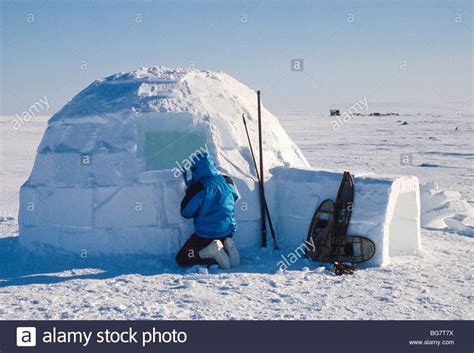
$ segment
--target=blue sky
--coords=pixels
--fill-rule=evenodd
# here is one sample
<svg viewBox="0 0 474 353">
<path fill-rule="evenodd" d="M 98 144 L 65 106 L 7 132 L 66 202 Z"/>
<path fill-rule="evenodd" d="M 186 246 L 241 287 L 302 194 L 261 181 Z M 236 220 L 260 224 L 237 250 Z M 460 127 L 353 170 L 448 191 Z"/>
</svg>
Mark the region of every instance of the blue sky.
<svg viewBox="0 0 474 353">
<path fill-rule="evenodd" d="M 359 100 L 365 96 L 369 102 L 422 102 L 436 105 L 441 102 L 464 102 L 472 100 L 472 1 L 405 1 L 272 1 L 221 1 L 131 1 L 123 2 L 101 1 L 5 1 L 1 3 L 1 115 L 20 113 L 40 98 L 47 96 L 52 114 L 96 78 L 145 66 L 162 65 L 173 67 L 194 64 L 199 68 L 225 71 L 255 89 L 261 89 L 264 95 L 264 104 L 274 112 L 295 111 L 309 112 Z M 290 59 L 304 59 L 304 72 L 290 71 Z M 82 63 L 87 62 L 87 70 L 81 70 Z"/>
</svg>

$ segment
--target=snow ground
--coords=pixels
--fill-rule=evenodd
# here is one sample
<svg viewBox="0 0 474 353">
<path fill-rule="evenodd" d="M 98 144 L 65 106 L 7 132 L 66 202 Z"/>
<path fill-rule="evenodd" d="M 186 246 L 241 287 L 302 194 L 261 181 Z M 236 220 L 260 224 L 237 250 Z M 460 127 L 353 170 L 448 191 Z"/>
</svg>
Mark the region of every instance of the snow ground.
<svg viewBox="0 0 474 353">
<path fill-rule="evenodd" d="M 386 267 L 362 269 L 352 276 L 337 277 L 319 264 L 300 259 L 289 271 L 279 272 L 277 264 L 281 257 L 294 249 L 286 249 L 276 252 L 270 249 L 257 249 L 243 253 L 243 266 L 231 271 L 211 270 L 207 273 L 199 273 L 199 269 L 181 270 L 172 262 L 162 263 L 151 257 L 117 257 L 81 259 L 55 253 L 44 256 L 25 253 L 18 245 L 17 229 L 18 189 L 30 173 L 36 148 L 46 126 L 46 118 L 34 118 L 15 132 L 10 125 L 11 118 L 3 117 L 0 121 L 1 150 L 0 157 L 1 216 L 0 223 L 0 319 L 474 319 L 473 269 L 472 262 L 473 238 L 451 232 L 422 230 L 423 252 L 418 256 L 405 256 L 392 259 L 392 264 Z M 441 189 L 458 191 L 472 204 L 474 193 L 472 186 L 474 147 L 472 143 L 472 116 L 456 116 L 452 114 L 409 114 L 387 117 L 354 117 L 337 132 L 331 130 L 328 117 L 318 114 L 278 114 L 283 125 L 313 166 L 334 170 L 369 171 L 386 174 L 415 174 L 422 182 L 437 181 Z M 400 166 L 400 153 L 413 153 L 413 165 Z M 405 120 L 409 125 L 400 125 Z"/>
</svg>

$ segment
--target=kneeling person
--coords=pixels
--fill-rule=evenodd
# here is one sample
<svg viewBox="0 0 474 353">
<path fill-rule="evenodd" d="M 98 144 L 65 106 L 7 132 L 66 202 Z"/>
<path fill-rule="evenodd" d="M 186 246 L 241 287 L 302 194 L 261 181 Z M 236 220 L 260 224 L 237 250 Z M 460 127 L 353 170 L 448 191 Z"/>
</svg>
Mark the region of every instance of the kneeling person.
<svg viewBox="0 0 474 353">
<path fill-rule="evenodd" d="M 231 178 L 219 174 L 210 155 L 204 154 L 196 159 L 191 169 L 192 173 L 192 180 L 181 203 L 181 215 L 186 218 L 194 218 L 195 233 L 191 235 L 176 255 L 176 260 L 178 264 L 185 267 L 200 264 L 210 265 L 217 263 L 221 267 L 226 269 L 238 266 L 240 262 L 239 254 L 233 242 L 232 237 L 236 229 L 236 222 L 234 216 L 234 205 L 238 198 L 237 191 Z"/>
</svg>

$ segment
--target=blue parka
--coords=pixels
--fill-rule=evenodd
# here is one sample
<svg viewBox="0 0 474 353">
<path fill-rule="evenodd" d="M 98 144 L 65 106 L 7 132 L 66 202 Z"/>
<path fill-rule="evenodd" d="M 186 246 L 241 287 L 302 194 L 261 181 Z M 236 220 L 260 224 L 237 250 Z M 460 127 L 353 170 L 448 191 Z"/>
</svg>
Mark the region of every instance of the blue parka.
<svg viewBox="0 0 474 353">
<path fill-rule="evenodd" d="M 191 168 L 192 174 L 192 183 L 187 189 L 186 194 L 181 203 L 181 215 L 186 218 L 194 218 L 195 233 L 201 237 L 210 238 L 216 238 L 232 236 L 237 228 L 234 216 L 234 205 L 238 198 L 238 194 L 232 179 L 228 176 L 220 175 L 216 169 L 212 158 L 209 154 L 204 154 L 195 159 Z"/>
</svg>

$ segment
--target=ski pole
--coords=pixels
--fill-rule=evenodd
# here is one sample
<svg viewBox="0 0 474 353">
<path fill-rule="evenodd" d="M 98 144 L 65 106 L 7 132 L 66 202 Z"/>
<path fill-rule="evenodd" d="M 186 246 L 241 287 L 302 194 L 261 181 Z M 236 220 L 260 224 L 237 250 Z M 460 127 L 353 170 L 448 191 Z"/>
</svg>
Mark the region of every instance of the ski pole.
<svg viewBox="0 0 474 353">
<path fill-rule="evenodd" d="M 261 210 L 261 229 L 262 247 L 267 247 L 267 234 L 265 214 L 264 203 L 265 199 L 264 186 L 264 180 L 263 157 L 263 140 L 262 136 L 261 115 L 261 110 L 260 91 L 257 91 L 257 97 L 258 119 L 258 129 L 259 157 L 260 171 L 259 186 L 259 190 Z"/>
<path fill-rule="evenodd" d="M 260 183 L 260 176 L 257 165 L 249 133 L 246 122 L 245 116 L 246 115 L 242 114 L 243 123 L 245 128 L 251 154 L 254 165 L 257 178 L 259 183 Z M 269 224 L 270 230 L 272 237 L 274 245 L 274 249 L 279 249 L 276 240 L 275 230 L 274 229 L 270 214 L 266 200 L 265 195 L 263 198 L 264 206 L 266 214 Z"/>
</svg>

